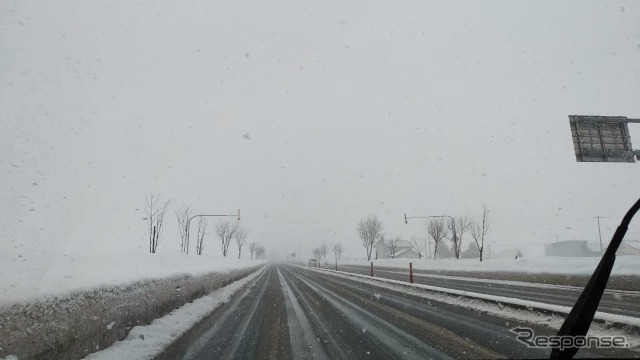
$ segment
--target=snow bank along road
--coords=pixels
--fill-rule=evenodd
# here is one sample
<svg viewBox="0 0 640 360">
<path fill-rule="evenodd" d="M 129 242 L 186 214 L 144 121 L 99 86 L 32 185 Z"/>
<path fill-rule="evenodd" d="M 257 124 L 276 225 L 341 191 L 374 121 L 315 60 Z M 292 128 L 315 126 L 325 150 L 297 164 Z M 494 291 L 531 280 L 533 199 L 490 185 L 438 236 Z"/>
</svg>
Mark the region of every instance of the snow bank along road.
<svg viewBox="0 0 640 360">
<path fill-rule="evenodd" d="M 414 271 L 414 283 L 484 294 L 534 301 L 548 304 L 572 307 L 582 291 L 582 287 L 544 284 L 515 281 L 487 279 L 481 279 L 466 277 L 440 275 L 423 273 Z M 640 317 L 640 291 L 606 290 L 599 305 L 598 311 L 614 314 L 636 317 Z M 375 277 L 404 281 L 409 281 L 409 272 L 396 269 L 388 269 L 378 267 L 373 269 Z M 338 271 L 367 275 L 369 271 L 369 267 L 357 266 L 338 266 Z"/>
<path fill-rule="evenodd" d="M 401 358 L 405 359 L 446 358 L 548 357 L 549 350 L 529 348 L 517 341 L 509 330 L 519 325 L 532 327 L 537 334 L 555 335 L 556 330 L 538 323 L 505 318 L 494 313 L 458 305 L 455 301 L 440 301 L 409 291 L 376 285 L 345 276 L 288 265 L 271 265 L 259 276 L 165 350 L 157 359 L 382 359 Z M 602 349 L 582 349 L 577 355 L 595 357 L 638 356 L 638 352 L 632 348 L 612 350 Z"/>
<path fill-rule="evenodd" d="M 248 268 L 238 269 L 195 276 L 183 275 L 151 280 L 143 280 L 117 286 L 83 290 L 63 295 L 43 298 L 33 302 L 18 303 L 5 307 L 0 306 L 0 359 L 14 355 L 20 360 L 31 359 L 80 359 L 92 352 L 102 349 L 126 337 L 130 330 L 136 326 L 145 325 L 183 305 L 245 277 L 256 270 L 259 266 Z"/>
</svg>

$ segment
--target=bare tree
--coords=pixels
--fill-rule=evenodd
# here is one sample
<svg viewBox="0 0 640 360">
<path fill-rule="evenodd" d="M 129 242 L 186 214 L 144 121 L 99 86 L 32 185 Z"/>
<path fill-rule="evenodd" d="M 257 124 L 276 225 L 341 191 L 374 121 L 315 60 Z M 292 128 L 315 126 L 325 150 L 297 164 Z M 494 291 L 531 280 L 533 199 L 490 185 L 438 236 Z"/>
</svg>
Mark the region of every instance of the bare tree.
<svg viewBox="0 0 640 360">
<path fill-rule="evenodd" d="M 244 244 L 249 233 L 249 231 L 245 228 L 241 226 L 238 226 L 236 231 L 235 231 L 233 235 L 235 240 L 238 247 L 238 259 L 242 258 L 241 257 L 241 251 Z"/>
<path fill-rule="evenodd" d="M 448 219 L 447 224 L 450 234 L 449 233 L 450 237 L 449 240 L 451 241 L 452 245 L 452 249 L 456 258 L 459 258 L 459 248 L 460 244 L 458 234 L 458 230 L 457 223 L 454 217 L 453 219 Z"/>
<path fill-rule="evenodd" d="M 168 207 L 172 201 L 171 199 L 162 201 L 161 194 L 154 195 L 152 192 L 150 195 L 144 197 L 145 201 L 145 208 L 144 210 L 146 215 L 145 220 L 148 220 L 149 242 L 149 246 L 150 253 L 155 253 L 162 237 L 163 229 L 163 221 Z"/>
<path fill-rule="evenodd" d="M 388 240 L 388 241 L 384 243 L 385 245 L 389 250 L 389 254 L 393 260 L 395 258 L 400 240 L 399 236 L 394 237 L 396 238 L 392 238 Z"/>
<path fill-rule="evenodd" d="M 466 216 L 458 216 L 457 218 L 453 218 L 448 221 L 447 225 L 450 232 L 450 240 L 452 243 L 452 249 L 456 258 L 459 259 L 460 257 L 462 245 L 462 237 L 464 233 L 468 231 L 471 225 L 470 219 Z"/>
<path fill-rule="evenodd" d="M 228 236 L 228 238 L 226 242 L 226 248 L 223 255 L 224 255 L 225 257 L 228 252 L 229 245 L 231 241 L 235 236 L 235 234 L 238 230 L 240 225 L 240 222 L 238 221 L 234 221 L 230 227 L 230 232 Z"/>
<path fill-rule="evenodd" d="M 383 228 L 382 224 L 374 214 L 362 220 L 358 224 L 357 229 L 362 242 L 362 244 L 365 248 L 368 260 L 371 260 L 371 255 L 373 246 L 376 241 L 381 235 Z"/>
<path fill-rule="evenodd" d="M 191 215 L 191 210 L 190 206 L 186 206 L 182 205 L 179 209 L 175 210 L 176 217 L 178 222 L 179 232 L 180 237 L 181 241 L 181 253 L 188 253 L 188 228 L 187 230 L 188 221 Z"/>
<path fill-rule="evenodd" d="M 319 248 L 319 252 L 320 258 L 325 258 L 326 261 L 326 256 L 328 253 L 328 246 L 326 244 L 322 244 Z"/>
<path fill-rule="evenodd" d="M 265 255 L 265 248 L 260 244 L 259 244 L 256 249 L 256 259 L 264 259 Z"/>
<path fill-rule="evenodd" d="M 491 220 L 488 208 L 484 204 L 482 213 L 479 221 L 472 224 L 471 229 L 471 234 L 475 242 L 479 252 L 479 258 L 481 262 L 483 260 L 484 240 L 485 236 L 490 232 L 491 228 Z"/>
<path fill-rule="evenodd" d="M 382 249 L 384 249 L 386 243 L 385 240 L 384 235 L 381 235 L 379 239 L 376 239 L 378 240 L 374 242 L 374 247 L 376 243 L 379 243 L 383 245 Z M 375 260 L 377 260 L 380 247 L 376 246 L 375 249 Z"/>
<path fill-rule="evenodd" d="M 433 240 L 434 244 L 434 248 L 433 257 L 435 260 L 438 248 L 438 247 L 441 242 L 447 235 L 447 231 L 444 222 L 442 218 L 435 218 L 429 222 L 427 227 L 427 231 L 429 235 Z"/>
<path fill-rule="evenodd" d="M 201 255 L 203 251 L 203 243 L 204 237 L 206 234 L 207 222 L 205 218 L 204 217 L 200 217 L 198 223 L 197 231 L 196 246 L 196 253 L 197 255 Z"/>
<path fill-rule="evenodd" d="M 258 243 L 250 243 L 249 248 L 251 259 L 252 261 L 254 254 L 255 254 L 258 247 Z"/>
<path fill-rule="evenodd" d="M 341 244 L 339 243 L 335 244 L 334 244 L 332 248 L 332 252 L 334 253 L 335 261 L 338 262 L 341 258 L 343 252 L 343 248 Z"/>
<path fill-rule="evenodd" d="M 238 223 L 233 223 L 228 220 L 220 220 L 216 225 L 216 232 L 221 242 L 222 251 L 224 256 L 226 257 L 228 250 L 229 245 L 238 227 Z"/>
<path fill-rule="evenodd" d="M 319 260 L 320 262 L 321 252 L 320 248 L 314 248 L 312 251 L 313 257 Z"/>
<path fill-rule="evenodd" d="M 420 260 L 424 255 L 425 249 L 423 241 L 415 236 L 412 236 L 411 241 L 411 242 L 418 253 Z"/>
<path fill-rule="evenodd" d="M 223 253 L 224 255 L 225 244 L 226 238 L 227 240 L 227 235 L 230 231 L 230 228 L 231 224 L 229 221 L 225 220 L 221 220 L 216 223 L 215 227 L 216 227 L 215 231 L 221 242 Z"/>
</svg>

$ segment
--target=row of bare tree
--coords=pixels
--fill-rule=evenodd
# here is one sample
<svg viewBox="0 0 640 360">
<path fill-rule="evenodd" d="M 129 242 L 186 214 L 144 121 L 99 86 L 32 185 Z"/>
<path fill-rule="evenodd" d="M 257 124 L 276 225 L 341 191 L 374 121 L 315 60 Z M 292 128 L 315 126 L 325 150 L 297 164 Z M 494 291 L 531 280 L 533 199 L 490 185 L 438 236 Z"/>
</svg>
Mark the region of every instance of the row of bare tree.
<svg viewBox="0 0 640 360">
<path fill-rule="evenodd" d="M 256 259 L 264 259 L 265 255 L 265 250 L 264 246 L 258 243 L 251 243 L 249 247 L 250 254 L 252 260 L 255 254 Z"/>
<path fill-rule="evenodd" d="M 481 262 L 483 258 L 484 244 L 485 238 L 491 229 L 491 218 L 487 207 L 483 205 L 483 210 L 478 220 L 471 219 L 467 216 L 460 216 L 449 218 L 446 222 L 441 218 L 432 219 L 427 225 L 427 232 L 433 241 L 434 247 L 434 258 L 436 257 L 438 248 L 443 239 L 448 239 L 451 243 L 455 258 L 459 259 L 461 255 L 463 239 L 464 234 L 470 232 L 479 253 L 479 258 Z"/>
<path fill-rule="evenodd" d="M 324 258 L 325 260 L 328 253 L 329 248 L 327 244 L 322 244 L 321 246 L 313 249 L 312 252 L 313 256 L 320 261 Z M 331 250 L 334 254 L 334 258 L 336 262 L 340 260 L 344 251 L 341 243 L 331 244 Z M 296 254 L 291 254 L 294 255 Z"/>
<path fill-rule="evenodd" d="M 162 236 L 164 218 L 169 206 L 173 201 L 172 199 L 167 200 L 163 200 L 160 194 L 145 196 L 145 218 L 148 222 L 149 230 L 149 249 L 151 253 L 155 253 Z M 238 248 L 238 258 L 240 258 L 242 253 L 242 249 L 245 244 L 249 231 L 237 222 L 226 220 L 220 220 L 215 225 L 215 233 L 220 240 L 223 256 L 227 256 L 231 241 L 234 240 Z M 190 247 L 190 221 L 193 217 L 191 206 L 183 206 L 175 210 L 181 242 L 181 252 L 188 254 Z M 198 217 L 197 230 L 195 236 L 196 244 L 195 249 L 197 255 L 202 255 L 204 248 L 204 240 L 207 233 L 207 219 L 204 217 Z M 252 259 L 254 255 L 263 257 L 266 249 L 260 244 L 252 245 L 250 250 Z"/>
<path fill-rule="evenodd" d="M 437 253 L 438 247 L 445 238 L 452 243 L 452 248 L 455 258 L 459 259 L 462 253 L 463 236 L 470 232 L 479 252 L 479 260 L 483 261 L 484 242 L 487 235 L 491 229 L 491 218 L 486 204 L 478 220 L 474 220 L 467 216 L 461 216 L 451 217 L 446 221 L 442 218 L 433 218 L 427 224 L 427 232 L 433 241 L 434 247 L 433 257 L 435 258 Z M 357 230 L 361 240 L 362 244 L 366 251 L 367 259 L 371 260 L 372 251 L 375 243 L 378 241 L 382 241 L 388 250 L 391 258 L 395 258 L 398 244 L 400 240 L 398 236 L 385 240 L 382 232 L 384 228 L 380 220 L 374 214 L 360 221 L 357 226 Z M 426 250 L 422 242 L 414 236 L 411 240 L 420 258 L 421 258 Z"/>
<path fill-rule="evenodd" d="M 146 215 L 145 219 L 148 223 L 149 241 L 149 247 L 150 253 L 156 253 L 163 231 L 163 223 L 166 212 L 169 206 L 173 201 L 172 199 L 166 200 L 162 200 L 160 194 L 155 195 L 151 194 L 145 197 L 145 206 L 144 210 Z"/>
</svg>

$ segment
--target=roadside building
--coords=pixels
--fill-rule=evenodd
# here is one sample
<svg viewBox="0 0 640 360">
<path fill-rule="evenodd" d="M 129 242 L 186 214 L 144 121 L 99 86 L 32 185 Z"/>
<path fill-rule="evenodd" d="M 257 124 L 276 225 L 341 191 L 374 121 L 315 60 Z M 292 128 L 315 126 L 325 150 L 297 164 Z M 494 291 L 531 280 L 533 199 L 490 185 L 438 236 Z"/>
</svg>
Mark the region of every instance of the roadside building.
<svg viewBox="0 0 640 360">
<path fill-rule="evenodd" d="M 374 245 L 374 256 L 378 259 L 400 258 L 415 259 L 419 258 L 418 252 L 415 249 L 411 242 L 407 240 L 397 240 L 395 243 L 395 254 L 393 255 L 393 251 L 389 243 L 390 240 L 383 241 L 378 239 Z"/>
<path fill-rule="evenodd" d="M 595 257 L 600 256 L 599 246 L 596 250 L 593 245 L 586 240 L 566 240 L 545 245 L 545 255 L 548 256 L 573 257 Z"/>
</svg>

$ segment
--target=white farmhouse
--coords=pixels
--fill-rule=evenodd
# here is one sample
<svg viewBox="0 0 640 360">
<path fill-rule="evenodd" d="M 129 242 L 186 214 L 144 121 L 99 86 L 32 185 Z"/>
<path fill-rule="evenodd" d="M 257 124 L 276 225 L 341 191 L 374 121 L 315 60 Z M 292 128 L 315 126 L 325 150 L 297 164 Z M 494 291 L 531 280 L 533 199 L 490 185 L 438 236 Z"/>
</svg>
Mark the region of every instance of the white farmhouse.
<svg viewBox="0 0 640 360">
<path fill-rule="evenodd" d="M 374 245 L 373 257 L 377 259 L 401 258 L 414 259 L 420 258 L 417 252 L 411 242 L 407 240 L 397 240 L 395 243 L 395 254 L 392 254 L 391 240 L 381 240 L 376 241 Z"/>
</svg>

